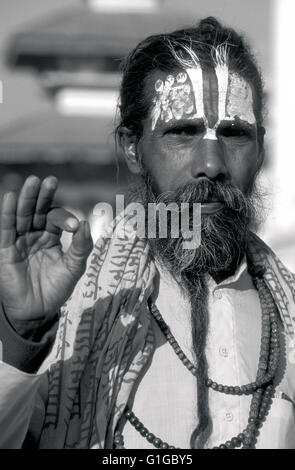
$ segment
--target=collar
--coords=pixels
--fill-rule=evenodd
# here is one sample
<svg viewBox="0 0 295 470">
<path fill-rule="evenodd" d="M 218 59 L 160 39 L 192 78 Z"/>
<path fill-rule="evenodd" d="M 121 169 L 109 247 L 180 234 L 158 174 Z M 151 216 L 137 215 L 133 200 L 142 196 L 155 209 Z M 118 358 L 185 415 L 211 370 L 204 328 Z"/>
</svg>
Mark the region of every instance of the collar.
<svg viewBox="0 0 295 470">
<path fill-rule="evenodd" d="M 213 278 L 213 277 L 208 274 L 206 277 L 207 277 L 208 286 L 212 288 L 212 289 L 225 287 L 227 286 L 236 284 L 242 277 L 243 276 L 249 276 L 247 266 L 248 268 L 247 261 L 245 254 L 241 261 L 234 274 L 233 274 L 221 282 L 217 284 Z"/>
</svg>

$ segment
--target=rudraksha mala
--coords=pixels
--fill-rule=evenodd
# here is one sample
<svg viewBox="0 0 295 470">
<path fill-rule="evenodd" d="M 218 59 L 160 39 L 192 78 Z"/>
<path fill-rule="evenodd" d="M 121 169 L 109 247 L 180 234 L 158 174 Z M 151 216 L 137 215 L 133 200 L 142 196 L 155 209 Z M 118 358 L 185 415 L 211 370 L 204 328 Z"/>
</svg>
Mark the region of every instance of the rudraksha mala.
<svg viewBox="0 0 295 470">
<path fill-rule="evenodd" d="M 255 382 L 239 386 L 234 386 L 219 384 L 208 378 L 206 382 L 207 386 L 218 392 L 235 395 L 244 395 L 253 394 L 250 407 L 248 423 L 243 432 L 238 435 L 214 448 L 215 449 L 232 449 L 240 447 L 247 449 L 254 448 L 260 429 L 269 410 L 274 392 L 274 387 L 273 383 L 278 366 L 280 357 L 280 338 L 279 329 L 277 321 L 277 308 L 270 292 L 262 276 L 262 272 L 259 268 L 253 271 L 253 281 L 258 291 L 260 301 L 262 316 L 262 328 L 260 354 L 257 374 Z M 187 369 L 195 376 L 197 376 L 197 367 L 195 367 L 182 350 L 160 313 L 155 304 L 151 304 L 150 309 L 151 313 L 158 324 L 163 334 Z M 175 446 L 170 445 L 149 431 L 133 412 L 127 406 L 124 413 L 126 418 L 137 431 L 150 443 L 156 448 L 163 449 L 175 449 Z M 124 449 L 124 441 L 122 432 L 116 431 L 114 441 L 114 447 L 117 449 Z"/>
</svg>

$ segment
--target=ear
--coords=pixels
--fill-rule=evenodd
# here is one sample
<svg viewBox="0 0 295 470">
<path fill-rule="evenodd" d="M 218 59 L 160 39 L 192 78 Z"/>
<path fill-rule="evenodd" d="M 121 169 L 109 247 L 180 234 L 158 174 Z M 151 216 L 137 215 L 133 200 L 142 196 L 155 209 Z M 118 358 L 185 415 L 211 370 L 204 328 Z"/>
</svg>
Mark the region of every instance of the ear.
<svg viewBox="0 0 295 470">
<path fill-rule="evenodd" d="M 119 132 L 120 134 L 120 145 L 123 151 L 126 163 L 131 173 L 136 174 L 141 174 L 141 167 L 137 152 L 137 141 L 136 136 L 132 135 L 131 131 L 125 127 L 121 127 Z"/>
</svg>

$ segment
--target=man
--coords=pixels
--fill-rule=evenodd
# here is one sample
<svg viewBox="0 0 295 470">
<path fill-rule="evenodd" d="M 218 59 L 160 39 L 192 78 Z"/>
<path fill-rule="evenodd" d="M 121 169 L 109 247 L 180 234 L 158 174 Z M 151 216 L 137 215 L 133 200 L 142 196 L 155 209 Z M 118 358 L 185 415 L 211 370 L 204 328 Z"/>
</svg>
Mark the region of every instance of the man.
<svg viewBox="0 0 295 470">
<path fill-rule="evenodd" d="M 295 367 L 294 354 L 295 278 L 251 230 L 258 222 L 260 202 L 255 181 L 263 163 L 262 81 L 250 51 L 237 33 L 220 25 L 214 18 L 206 18 L 196 27 L 148 38 L 138 45 L 125 62 L 121 91 L 121 123 L 116 131 L 130 171 L 140 177 L 141 183 L 132 194 L 132 200 L 143 204 L 147 215 L 150 202 L 180 205 L 201 203 L 201 246 L 185 248 L 185 235 L 150 238 L 137 237 L 138 223 L 131 205 L 117 218 L 113 227 L 93 248 L 88 224 L 77 220 L 63 209 L 51 207 L 57 183 L 52 176 L 42 182 L 31 176 L 25 183 L 18 198 L 13 194 L 6 195 L 2 204 L 1 231 L 0 295 L 3 307 L 0 332 L 3 344 L 3 360 L 0 371 L 0 447 L 79 448 L 254 448 L 295 448 Z M 68 253 L 61 252 L 60 240 L 62 229 L 74 234 Z M 56 316 L 61 307 L 57 332 Z M 172 214 L 167 225 L 172 228 Z"/>
</svg>

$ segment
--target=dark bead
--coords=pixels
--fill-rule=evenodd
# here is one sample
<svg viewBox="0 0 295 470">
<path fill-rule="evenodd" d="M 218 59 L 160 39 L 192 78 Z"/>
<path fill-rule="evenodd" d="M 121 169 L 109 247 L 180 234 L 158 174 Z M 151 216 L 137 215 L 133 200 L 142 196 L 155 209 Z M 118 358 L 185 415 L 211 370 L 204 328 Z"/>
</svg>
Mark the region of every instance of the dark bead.
<svg viewBox="0 0 295 470">
<path fill-rule="evenodd" d="M 262 338 L 268 338 L 269 339 L 270 338 L 270 334 L 269 330 L 267 331 L 263 331 L 262 336 Z"/>
<path fill-rule="evenodd" d="M 168 449 L 169 448 L 169 444 L 165 442 L 162 442 L 160 446 L 161 449 Z"/>
<path fill-rule="evenodd" d="M 240 438 L 239 440 L 238 437 L 235 437 L 231 439 L 232 446 L 236 447 L 237 446 L 241 444 Z"/>
<path fill-rule="evenodd" d="M 247 387 L 248 386 L 244 385 L 242 386 L 241 387 L 241 392 L 244 394 L 248 392 Z"/>
<path fill-rule="evenodd" d="M 153 440 L 153 444 L 156 448 L 160 448 L 162 443 L 162 440 L 158 438 L 156 438 Z"/>
<path fill-rule="evenodd" d="M 125 416 L 128 420 L 132 415 L 133 417 L 133 412 L 131 410 L 127 410 L 126 412 L 125 410 Z"/>
<path fill-rule="evenodd" d="M 228 394 L 229 392 L 229 387 L 225 385 L 223 388 L 224 393 Z"/>
<path fill-rule="evenodd" d="M 154 439 L 155 439 L 155 435 L 152 433 L 148 433 L 148 435 L 146 437 L 147 441 L 151 443 L 153 443 Z"/>
<path fill-rule="evenodd" d="M 213 382 L 211 386 L 213 390 L 217 390 L 218 386 L 219 385 L 215 382 Z"/>
<path fill-rule="evenodd" d="M 239 386 L 236 386 L 234 387 L 235 393 L 236 394 L 238 395 L 241 394 L 241 391 Z"/>
<path fill-rule="evenodd" d="M 243 433 L 240 433 L 237 437 L 241 443 L 242 442 L 243 442 L 245 437 Z"/>
<path fill-rule="evenodd" d="M 232 445 L 231 441 L 226 441 L 225 444 L 226 448 L 229 449 L 233 446 Z"/>
<path fill-rule="evenodd" d="M 251 444 L 252 440 L 251 438 L 247 437 L 245 437 L 243 443 L 247 446 Z"/>
<path fill-rule="evenodd" d="M 140 429 L 140 431 L 139 431 L 142 436 L 145 437 L 149 434 L 149 432 L 147 428 L 146 427 L 142 427 L 144 428 Z"/>
<path fill-rule="evenodd" d="M 226 445 L 224 444 L 220 444 L 219 449 L 227 449 Z"/>
<path fill-rule="evenodd" d="M 212 381 L 211 379 L 207 379 L 206 385 L 209 387 L 211 386 L 213 382 Z"/>
<path fill-rule="evenodd" d="M 249 433 L 250 431 L 251 436 L 255 433 L 256 429 L 256 423 L 249 423 L 248 427 Z"/>
<path fill-rule="evenodd" d="M 139 422 L 137 417 L 136 416 L 132 416 L 129 418 L 129 422 L 133 425 L 137 424 Z"/>
<path fill-rule="evenodd" d="M 134 424 L 136 425 L 134 426 L 137 431 L 140 431 L 143 427 L 143 425 L 139 420 L 138 423 Z"/>
<path fill-rule="evenodd" d="M 217 389 L 219 392 L 223 392 L 224 387 L 222 386 L 224 385 L 219 384 L 217 388 Z"/>
<path fill-rule="evenodd" d="M 229 392 L 230 394 L 234 394 L 234 390 L 235 391 L 233 386 L 230 386 L 229 388 Z"/>
</svg>

